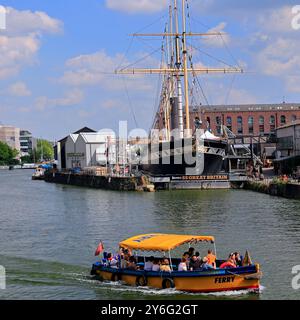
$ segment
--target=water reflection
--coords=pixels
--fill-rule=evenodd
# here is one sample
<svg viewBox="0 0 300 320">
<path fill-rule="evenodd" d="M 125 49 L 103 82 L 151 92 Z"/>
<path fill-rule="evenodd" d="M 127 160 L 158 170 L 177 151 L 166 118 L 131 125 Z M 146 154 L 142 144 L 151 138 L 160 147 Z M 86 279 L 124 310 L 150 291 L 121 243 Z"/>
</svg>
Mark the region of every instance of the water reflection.
<svg viewBox="0 0 300 320">
<path fill-rule="evenodd" d="M 300 292 L 291 289 L 292 266 L 300 264 L 300 201 L 272 197 L 262 194 L 240 190 L 196 191 L 180 191 L 149 193 L 115 192 L 51 184 L 40 181 L 31 181 L 31 171 L 16 170 L 12 172 L 0 171 L 0 237 L 1 249 L 0 263 L 9 269 L 9 287 L 4 298 L 19 299 L 29 298 L 60 299 L 108 299 L 112 298 L 127 299 L 139 298 L 164 299 L 170 298 L 183 299 L 300 299 Z M 145 290 L 138 291 L 125 287 L 91 281 L 88 277 L 91 264 L 94 259 L 93 253 L 100 238 L 104 241 L 105 249 L 111 251 L 116 250 L 120 240 L 139 233 L 150 233 L 152 232 L 185 233 L 211 235 L 215 236 L 219 256 L 224 257 L 231 251 L 237 250 L 243 253 L 248 248 L 254 260 L 259 262 L 264 273 L 262 284 L 265 288 L 259 296 L 246 294 L 236 296 L 184 295 L 177 293 L 159 293 Z M 207 247 L 204 246 L 200 254 L 204 254 Z"/>
</svg>

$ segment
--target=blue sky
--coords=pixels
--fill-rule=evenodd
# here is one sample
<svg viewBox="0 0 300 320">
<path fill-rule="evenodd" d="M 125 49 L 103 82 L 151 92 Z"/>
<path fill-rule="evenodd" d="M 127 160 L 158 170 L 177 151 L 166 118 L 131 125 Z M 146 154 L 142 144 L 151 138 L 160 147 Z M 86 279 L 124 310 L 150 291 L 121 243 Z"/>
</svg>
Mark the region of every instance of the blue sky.
<svg viewBox="0 0 300 320">
<path fill-rule="evenodd" d="M 0 0 L 0 5 L 6 7 L 7 29 L 0 31 L 0 123 L 14 125 L 21 128 L 31 130 L 35 136 L 55 140 L 83 126 L 89 126 L 95 129 L 108 128 L 116 129 L 120 120 L 128 120 L 130 128 L 138 126 L 147 130 L 151 124 L 157 105 L 159 82 L 159 76 L 132 77 L 111 75 L 115 68 L 129 64 L 157 50 L 155 54 L 136 64 L 136 66 L 156 67 L 159 62 L 161 41 L 155 40 L 138 39 L 131 40 L 130 34 L 138 31 L 147 32 L 162 32 L 167 21 L 167 0 L 64 0 L 58 1 L 42 0 L 22 0 L 8 1 Z M 209 54 L 228 63 L 242 65 L 247 72 L 243 75 L 201 76 L 200 80 L 209 104 L 238 103 L 281 103 L 284 98 L 288 102 L 300 102 L 300 30 L 292 29 L 291 20 L 298 18 L 292 12 L 292 7 L 297 5 L 297 1 L 284 1 L 190 0 L 190 19 L 188 24 L 193 32 L 213 30 L 226 32 L 223 38 L 193 39 L 192 45 L 203 51 L 193 51 L 194 63 L 210 66 L 221 66 L 220 61 L 208 58 Z M 196 101 L 205 104 L 205 98 L 199 94 Z"/>
</svg>

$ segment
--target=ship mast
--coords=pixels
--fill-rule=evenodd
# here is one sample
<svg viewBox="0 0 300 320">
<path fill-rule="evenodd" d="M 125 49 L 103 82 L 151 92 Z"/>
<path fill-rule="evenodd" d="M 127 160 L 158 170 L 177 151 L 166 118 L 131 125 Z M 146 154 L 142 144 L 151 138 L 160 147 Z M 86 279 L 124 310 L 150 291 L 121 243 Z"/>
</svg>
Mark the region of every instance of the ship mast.
<svg viewBox="0 0 300 320">
<path fill-rule="evenodd" d="M 185 0 L 182 0 L 182 26 L 183 30 L 182 34 L 183 52 L 183 60 L 184 78 L 185 98 L 185 105 L 186 125 L 186 132 L 187 136 L 185 137 L 190 137 L 191 135 L 190 128 L 189 99 L 188 81 L 187 60 L 187 56 L 186 35 L 186 27 L 185 6 Z"/>
<path fill-rule="evenodd" d="M 167 97 L 164 108 L 165 120 L 166 138 L 170 140 L 170 118 L 171 106 L 169 98 L 174 96 L 174 90 L 177 91 L 177 96 L 178 102 L 177 106 L 178 116 L 178 126 L 180 138 L 184 138 L 183 109 L 183 96 L 181 78 L 184 77 L 185 116 L 186 115 L 185 127 L 186 131 L 186 137 L 190 137 L 191 135 L 189 104 L 189 98 L 188 77 L 191 72 L 193 75 L 202 74 L 221 73 L 225 74 L 230 73 L 243 73 L 242 69 L 238 67 L 220 68 L 196 67 L 188 67 L 187 37 L 202 36 L 200 37 L 213 36 L 218 36 L 222 34 L 220 32 L 198 33 L 186 32 L 186 19 L 185 0 L 182 0 L 182 32 L 179 32 L 179 24 L 177 0 L 173 0 L 173 9 L 171 4 L 169 7 L 169 25 L 168 32 L 162 33 L 140 34 L 133 34 L 134 37 L 148 37 L 166 37 L 167 45 L 168 57 L 170 60 L 167 65 L 160 68 L 135 68 L 131 69 L 125 68 L 115 71 L 116 74 L 154 74 L 168 75 L 166 80 L 169 84 L 162 89 L 170 92 L 164 92 L 164 97 Z M 173 15 L 174 17 L 175 31 L 173 33 Z M 176 90 L 173 81 L 174 78 L 176 82 Z M 180 46 L 180 39 L 182 43 Z"/>
<path fill-rule="evenodd" d="M 177 86 L 178 107 L 178 120 L 179 138 L 183 138 L 184 137 L 183 116 L 183 108 L 182 93 L 181 74 L 180 70 L 182 66 L 181 65 L 181 58 L 179 40 L 179 26 L 178 15 L 177 0 L 174 0 L 174 5 L 175 25 L 175 29 L 176 35 L 175 39 L 176 59 L 176 68 L 178 69 L 178 73 L 176 74 Z"/>
</svg>

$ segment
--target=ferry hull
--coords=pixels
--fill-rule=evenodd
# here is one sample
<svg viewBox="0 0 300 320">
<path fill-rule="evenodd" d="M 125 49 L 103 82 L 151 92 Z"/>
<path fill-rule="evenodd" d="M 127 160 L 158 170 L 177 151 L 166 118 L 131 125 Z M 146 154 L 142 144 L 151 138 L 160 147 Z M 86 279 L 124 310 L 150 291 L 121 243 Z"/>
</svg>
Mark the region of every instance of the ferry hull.
<svg viewBox="0 0 300 320">
<path fill-rule="evenodd" d="M 260 273 L 255 269 L 251 272 L 235 273 L 224 270 L 220 271 L 194 272 L 181 272 L 167 273 L 165 272 L 153 275 L 153 272 L 145 273 L 146 272 L 123 271 L 112 271 L 99 269 L 95 271 L 96 278 L 100 280 L 113 281 L 121 281 L 128 285 L 135 286 L 140 286 L 140 285 L 158 289 L 174 288 L 179 291 L 192 292 L 197 293 L 230 291 L 241 290 L 251 290 L 258 291 L 260 283 Z"/>
</svg>

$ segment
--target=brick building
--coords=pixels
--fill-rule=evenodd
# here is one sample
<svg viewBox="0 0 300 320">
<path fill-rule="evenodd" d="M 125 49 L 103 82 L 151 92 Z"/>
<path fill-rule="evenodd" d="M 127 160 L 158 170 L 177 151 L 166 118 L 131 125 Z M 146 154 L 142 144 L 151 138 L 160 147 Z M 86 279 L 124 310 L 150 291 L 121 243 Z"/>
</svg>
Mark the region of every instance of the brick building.
<svg viewBox="0 0 300 320">
<path fill-rule="evenodd" d="M 221 135 L 221 125 L 226 125 L 236 136 L 252 136 L 268 135 L 275 132 L 277 128 L 286 124 L 300 119 L 300 103 L 283 103 L 281 104 L 263 104 L 241 105 L 217 105 L 194 107 L 190 114 L 191 118 L 191 125 L 194 126 L 194 122 L 197 117 L 203 121 L 202 127 L 206 129 L 208 121 L 212 132 L 216 135 Z"/>
</svg>

